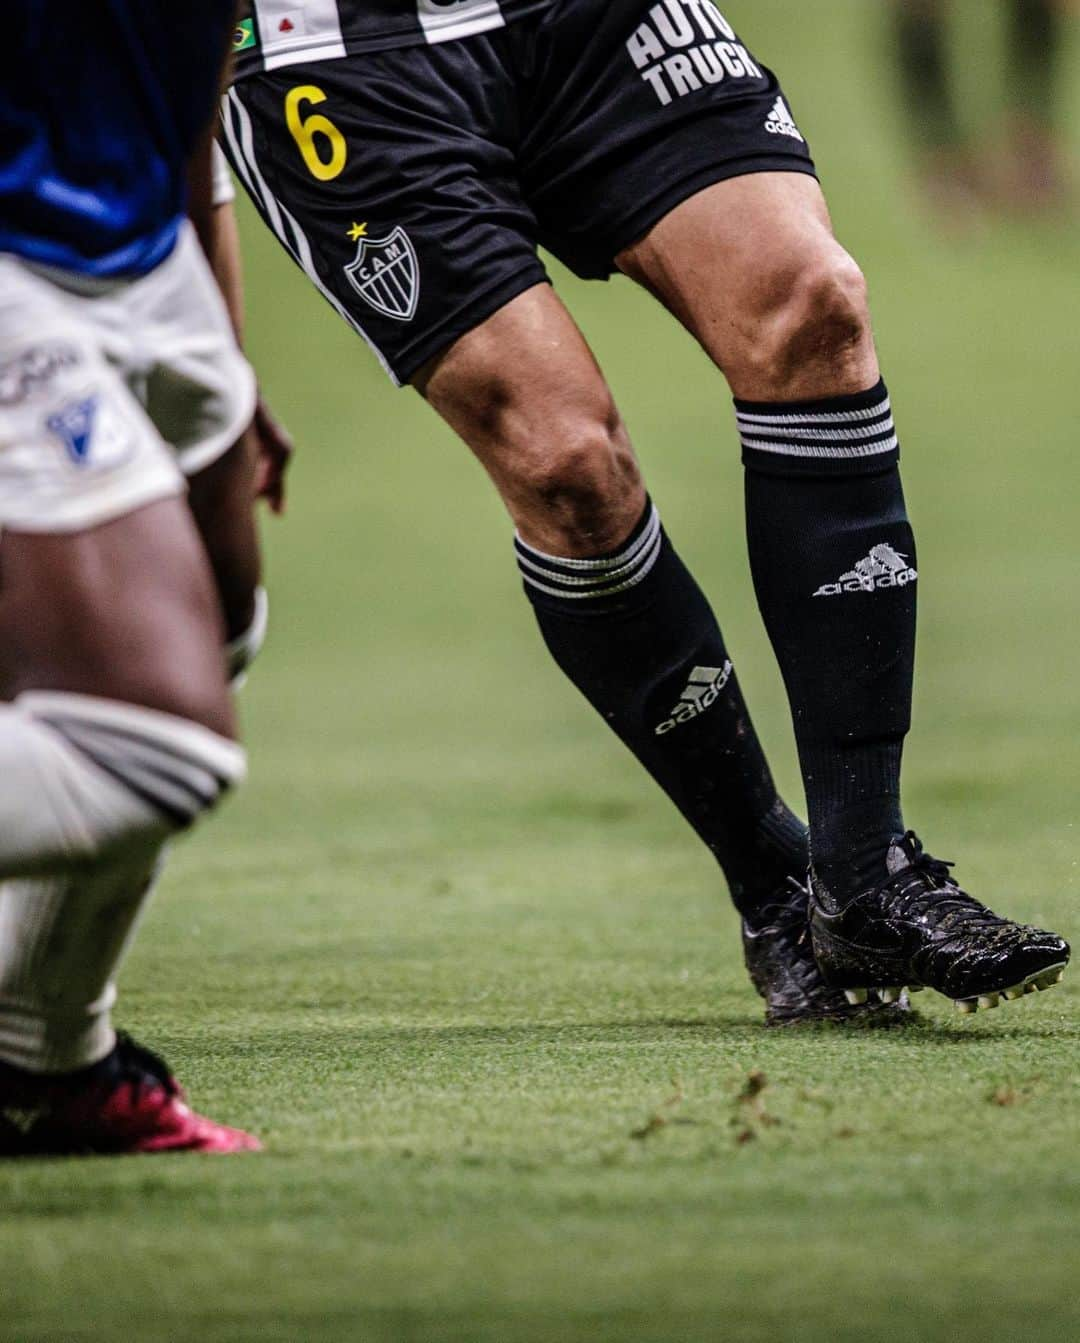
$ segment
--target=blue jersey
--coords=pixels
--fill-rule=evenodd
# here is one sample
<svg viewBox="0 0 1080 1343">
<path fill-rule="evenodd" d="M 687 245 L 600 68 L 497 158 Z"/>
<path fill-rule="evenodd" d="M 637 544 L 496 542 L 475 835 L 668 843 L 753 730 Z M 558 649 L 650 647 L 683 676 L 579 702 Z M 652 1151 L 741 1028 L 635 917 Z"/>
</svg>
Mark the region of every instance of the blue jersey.
<svg viewBox="0 0 1080 1343">
<path fill-rule="evenodd" d="M 3 35 L 0 44 L 0 252 L 12 252 L 31 261 L 93 276 L 136 276 L 152 270 L 172 249 L 184 210 L 187 164 L 212 116 L 226 44 L 237 8 L 233 0 L 26 0 L 3 0 Z"/>
</svg>

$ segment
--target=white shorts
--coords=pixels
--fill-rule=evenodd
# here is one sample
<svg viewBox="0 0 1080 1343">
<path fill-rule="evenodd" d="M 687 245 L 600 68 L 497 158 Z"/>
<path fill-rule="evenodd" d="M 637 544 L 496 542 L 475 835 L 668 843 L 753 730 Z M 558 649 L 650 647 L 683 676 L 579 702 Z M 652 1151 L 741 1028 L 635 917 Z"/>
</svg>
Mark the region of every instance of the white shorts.
<svg viewBox="0 0 1080 1343">
<path fill-rule="evenodd" d="M 253 416 L 255 377 L 237 346 L 220 293 L 189 223 L 184 225 L 175 249 L 151 274 L 135 280 L 99 281 L 30 266 L 10 254 L 0 254 L 0 528 L 39 532 L 81 531 L 185 490 L 184 479 L 219 458 L 239 437 Z"/>
</svg>

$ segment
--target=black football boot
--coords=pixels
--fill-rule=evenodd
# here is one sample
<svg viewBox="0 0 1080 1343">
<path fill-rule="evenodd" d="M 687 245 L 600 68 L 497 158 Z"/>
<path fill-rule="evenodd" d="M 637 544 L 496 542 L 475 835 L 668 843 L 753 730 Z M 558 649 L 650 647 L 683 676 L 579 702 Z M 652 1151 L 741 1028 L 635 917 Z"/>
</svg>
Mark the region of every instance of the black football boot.
<svg viewBox="0 0 1080 1343">
<path fill-rule="evenodd" d="M 901 1018 L 908 1012 L 907 994 L 897 994 L 887 1003 L 864 999 L 857 1004 L 849 1001 L 842 990 L 826 985 L 814 960 L 808 918 L 808 891 L 791 877 L 752 921 L 741 920 L 745 962 L 752 982 L 766 1003 L 765 1022 L 768 1027 L 816 1021 L 892 1020 Z"/>
<path fill-rule="evenodd" d="M 927 855 L 913 831 L 894 838 L 888 853 L 883 881 L 840 905 L 811 870 L 810 923 L 814 955 L 827 984 L 844 991 L 849 1003 L 865 1003 L 871 990 L 888 999 L 904 988 L 930 987 L 955 1001 L 959 1011 L 969 1014 L 1053 985 L 1059 981 L 1071 955 L 1068 943 L 1052 933 L 1001 918 L 963 891 L 948 873 L 952 864 Z"/>
</svg>

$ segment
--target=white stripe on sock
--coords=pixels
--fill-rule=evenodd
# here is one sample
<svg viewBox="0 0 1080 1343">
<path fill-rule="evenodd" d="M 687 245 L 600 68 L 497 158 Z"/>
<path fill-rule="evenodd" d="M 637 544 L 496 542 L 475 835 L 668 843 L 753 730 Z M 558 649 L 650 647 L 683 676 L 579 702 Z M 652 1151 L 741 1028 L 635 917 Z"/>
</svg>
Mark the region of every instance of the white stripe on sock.
<svg viewBox="0 0 1080 1343">
<path fill-rule="evenodd" d="M 525 582 L 534 588 L 547 594 L 568 599 L 593 599 L 617 594 L 635 586 L 645 578 L 654 566 L 659 555 L 662 543 L 662 536 L 657 528 L 653 543 L 629 577 L 624 582 L 609 586 L 594 582 L 587 590 L 576 591 L 561 587 L 553 587 L 538 581 L 522 569 L 522 576 Z M 542 570 L 550 580 L 571 584 L 587 580 L 576 580 Z"/>
<path fill-rule="evenodd" d="M 899 447 L 898 439 L 895 433 L 889 439 L 881 441 L 849 446 L 841 445 L 832 446 L 824 444 L 782 443 L 743 437 L 742 442 L 744 447 L 775 454 L 814 458 L 841 458 L 864 457 L 881 454 Z"/>
<path fill-rule="evenodd" d="M 659 529 L 660 522 L 657 508 L 652 504 L 646 525 L 640 536 L 623 551 L 613 556 L 595 559 L 581 559 L 560 557 L 539 550 L 523 541 L 519 534 L 516 537 L 517 545 L 534 559 L 569 568 L 581 570 L 602 571 L 630 560 L 638 552 L 651 542 L 653 534 Z"/>
<path fill-rule="evenodd" d="M 735 408 L 738 421 L 758 426 L 774 425 L 781 426 L 804 423 L 811 423 L 824 425 L 854 423 L 882 416 L 891 411 L 891 398 L 886 398 L 875 406 L 853 411 L 823 413 L 809 412 L 792 412 L 768 415 L 748 412 Z"/>
</svg>

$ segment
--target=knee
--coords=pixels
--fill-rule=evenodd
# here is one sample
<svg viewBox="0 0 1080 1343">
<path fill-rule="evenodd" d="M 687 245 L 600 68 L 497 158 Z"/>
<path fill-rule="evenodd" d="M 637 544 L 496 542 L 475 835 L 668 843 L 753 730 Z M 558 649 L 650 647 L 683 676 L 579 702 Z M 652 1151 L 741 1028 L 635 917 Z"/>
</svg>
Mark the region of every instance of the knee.
<svg viewBox="0 0 1080 1343">
<path fill-rule="evenodd" d="M 173 833 L 191 826 L 245 776 L 245 757 L 242 748 L 193 721 L 137 706 L 68 692 L 37 692 L 22 694 L 13 704 L 0 706 L 0 765 L 13 782 L 0 799 L 3 839 L 0 849 L 0 875 L 6 877 L 69 869 L 117 852 L 150 853 Z"/>
<path fill-rule="evenodd" d="M 644 502 L 644 487 L 627 433 L 613 405 L 609 404 L 555 418 L 532 437 L 526 449 L 517 456 L 508 504 L 523 539 L 543 551 L 569 557 L 590 557 L 615 549 L 639 521 Z"/>
<path fill-rule="evenodd" d="M 819 253 L 782 278 L 767 308 L 763 337 L 754 342 L 755 373 L 768 398 L 789 399 L 827 395 L 834 390 L 860 390 L 874 361 L 866 284 L 859 266 L 838 246 Z"/>
<path fill-rule="evenodd" d="M 498 348 L 495 332 L 482 330 L 472 335 L 464 348 L 454 348 L 420 387 L 426 398 L 475 453 L 493 481 L 522 538 L 532 547 L 554 555 L 584 559 L 616 548 L 634 528 L 644 508 L 644 488 L 629 438 L 609 391 L 586 350 L 563 352 L 554 338 L 533 357 L 516 362 Z"/>
</svg>

